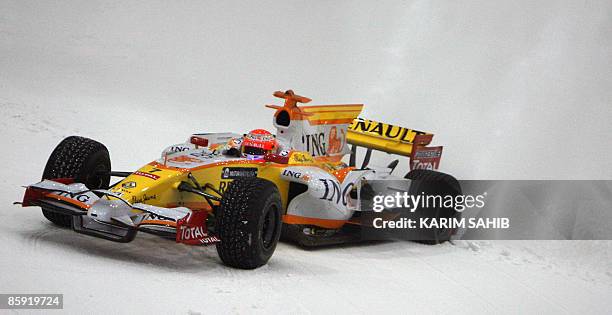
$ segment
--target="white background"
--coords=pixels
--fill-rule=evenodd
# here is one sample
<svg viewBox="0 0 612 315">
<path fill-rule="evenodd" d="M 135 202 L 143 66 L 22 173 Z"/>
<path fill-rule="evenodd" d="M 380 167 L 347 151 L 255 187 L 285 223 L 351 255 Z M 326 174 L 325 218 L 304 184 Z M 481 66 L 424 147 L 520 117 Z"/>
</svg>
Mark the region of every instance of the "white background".
<svg viewBox="0 0 612 315">
<path fill-rule="evenodd" d="M 277 2 L 169 1 L 0 1 L 0 122 L 2 157 L 0 229 L 0 292 L 64 292 L 66 309 L 74 313 L 112 311 L 195 313 L 210 309 L 234 312 L 270 311 L 301 312 L 387 310 L 450 312 L 611 312 L 612 250 L 611 242 L 462 242 L 433 247 L 409 243 L 385 243 L 307 251 L 282 243 L 268 266 L 247 273 L 222 267 L 213 248 L 188 248 L 145 235 L 130 244 L 120 245 L 78 235 L 49 225 L 38 210 L 9 206 L 23 194 L 19 186 L 37 181 L 50 151 L 65 136 L 76 134 L 90 137 L 107 144 L 116 170 L 132 170 L 156 157 L 165 146 L 182 141 L 192 132 L 215 131 L 244 132 L 254 128 L 271 128 L 271 110 L 262 107 L 267 103 L 280 103 L 270 93 L 290 88 L 316 103 L 365 103 L 364 117 L 436 133 L 435 143 L 445 146 L 442 169 L 462 179 L 612 179 L 612 74 L 612 2 L 608 1 L 368 1 L 281 1 Z M 390 158 L 378 155 L 375 162 L 386 164 Z"/>
</svg>

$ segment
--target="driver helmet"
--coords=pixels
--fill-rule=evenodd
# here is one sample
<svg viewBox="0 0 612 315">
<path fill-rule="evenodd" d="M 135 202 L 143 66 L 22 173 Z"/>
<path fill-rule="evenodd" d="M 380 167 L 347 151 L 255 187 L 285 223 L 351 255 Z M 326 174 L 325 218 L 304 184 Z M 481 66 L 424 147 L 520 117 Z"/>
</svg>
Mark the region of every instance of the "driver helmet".
<svg viewBox="0 0 612 315">
<path fill-rule="evenodd" d="M 242 144 L 242 154 L 249 159 L 262 159 L 266 153 L 271 153 L 275 150 L 277 146 L 277 142 L 273 134 L 263 129 L 256 129 L 251 131 L 245 135 L 244 140 Z"/>
</svg>

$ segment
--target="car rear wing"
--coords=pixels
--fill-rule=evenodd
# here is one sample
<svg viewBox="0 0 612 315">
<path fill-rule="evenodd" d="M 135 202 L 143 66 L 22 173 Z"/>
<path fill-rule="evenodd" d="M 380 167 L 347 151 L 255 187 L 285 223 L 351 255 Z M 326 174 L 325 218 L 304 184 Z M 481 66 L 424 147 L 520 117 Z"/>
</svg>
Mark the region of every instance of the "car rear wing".
<svg viewBox="0 0 612 315">
<path fill-rule="evenodd" d="M 369 162 L 372 150 L 405 156 L 410 158 L 410 169 L 438 169 L 441 157 L 443 146 L 431 147 L 427 147 L 431 142 L 433 138 L 433 134 L 408 128 L 393 125 L 361 118 L 357 118 L 349 125 L 348 129 L 347 142 L 353 145 L 351 152 L 350 163 L 353 167 L 355 163 L 356 146 L 368 148 L 362 167 L 365 168 Z"/>
</svg>

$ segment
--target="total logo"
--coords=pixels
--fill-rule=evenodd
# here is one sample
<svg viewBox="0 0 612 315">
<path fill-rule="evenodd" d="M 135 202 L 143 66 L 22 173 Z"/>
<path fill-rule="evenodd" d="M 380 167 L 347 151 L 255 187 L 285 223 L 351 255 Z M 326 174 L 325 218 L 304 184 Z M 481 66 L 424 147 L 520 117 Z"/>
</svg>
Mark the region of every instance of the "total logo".
<svg viewBox="0 0 612 315">
<path fill-rule="evenodd" d="M 208 236 L 203 226 L 198 226 L 196 227 L 183 227 L 181 230 L 181 239 L 184 240 L 201 239 L 207 236 Z"/>
<path fill-rule="evenodd" d="M 214 244 L 220 242 L 220 240 L 217 236 L 213 235 L 208 235 L 204 226 L 199 226 L 195 227 L 182 227 L 180 234 L 180 242 L 183 242 L 187 244 L 196 245 L 197 243 L 205 245 Z"/>
<path fill-rule="evenodd" d="M 417 160 L 413 161 L 412 162 L 412 169 L 432 170 L 436 169 L 436 167 L 434 163 L 432 162 L 421 162 Z"/>
</svg>

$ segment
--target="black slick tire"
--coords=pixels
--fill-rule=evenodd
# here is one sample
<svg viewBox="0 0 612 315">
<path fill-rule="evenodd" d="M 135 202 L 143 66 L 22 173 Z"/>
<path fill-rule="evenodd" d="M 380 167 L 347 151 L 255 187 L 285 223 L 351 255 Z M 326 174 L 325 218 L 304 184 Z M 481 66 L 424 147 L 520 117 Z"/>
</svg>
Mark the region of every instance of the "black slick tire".
<svg viewBox="0 0 612 315">
<path fill-rule="evenodd" d="M 110 157 L 107 148 L 102 144 L 98 142 L 87 138 L 76 136 L 70 136 L 61 141 L 54 150 L 48 160 L 43 173 L 42 179 L 67 178 L 71 178 L 76 182 L 83 183 L 90 189 L 104 189 L 109 187 L 110 177 L 108 173 L 111 169 Z M 50 221 L 58 226 L 67 227 L 72 227 L 72 217 L 69 215 L 60 214 L 48 210 L 43 207 L 42 210 L 44 216 Z"/>
<path fill-rule="evenodd" d="M 282 220 L 282 206 L 279 192 L 275 184 L 267 180 L 259 178 L 235 179 L 225 192 L 216 215 L 216 229 L 221 242 L 215 245 L 219 256 L 223 263 L 234 268 L 245 269 L 254 269 L 267 263 L 275 249 L 281 234 Z"/>
</svg>

